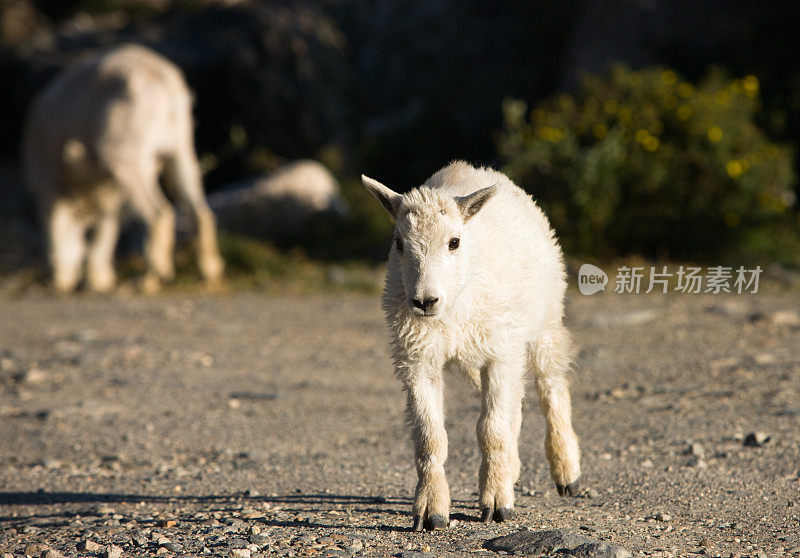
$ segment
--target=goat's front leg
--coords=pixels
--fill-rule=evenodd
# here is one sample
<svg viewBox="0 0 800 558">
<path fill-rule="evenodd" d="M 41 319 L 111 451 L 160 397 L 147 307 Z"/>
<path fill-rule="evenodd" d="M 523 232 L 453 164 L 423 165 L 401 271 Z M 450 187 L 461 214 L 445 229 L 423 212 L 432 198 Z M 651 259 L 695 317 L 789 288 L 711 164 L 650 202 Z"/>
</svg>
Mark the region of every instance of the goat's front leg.
<svg viewBox="0 0 800 558">
<path fill-rule="evenodd" d="M 445 474 L 444 465 L 447 458 L 448 442 L 444 424 L 443 381 L 441 367 L 424 366 L 412 366 L 403 374 L 407 398 L 407 411 L 415 446 L 415 459 L 418 478 L 413 507 L 413 527 L 415 531 L 443 529 L 449 525 L 449 508 L 450 502 L 449 489 Z"/>
<path fill-rule="evenodd" d="M 503 361 L 489 363 L 481 371 L 482 409 L 477 428 L 477 434 L 482 456 L 479 480 L 479 504 L 481 508 L 481 520 L 488 523 L 494 520 L 500 522 L 510 519 L 514 508 L 514 485 L 519 476 L 520 464 L 518 453 L 518 439 L 521 421 L 521 403 L 524 392 L 524 375 L 526 358 L 523 349 Z"/>
</svg>

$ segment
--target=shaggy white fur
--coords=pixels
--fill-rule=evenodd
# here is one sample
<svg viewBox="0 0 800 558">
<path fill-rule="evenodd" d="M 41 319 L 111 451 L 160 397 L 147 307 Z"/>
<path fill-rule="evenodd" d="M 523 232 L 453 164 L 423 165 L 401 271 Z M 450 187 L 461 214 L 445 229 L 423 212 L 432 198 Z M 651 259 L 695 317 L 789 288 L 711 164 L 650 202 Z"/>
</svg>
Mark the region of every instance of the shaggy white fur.
<svg viewBox="0 0 800 558">
<path fill-rule="evenodd" d="M 203 193 L 200 171 L 194 149 L 190 93 L 177 66 L 142 46 L 124 45 L 65 70 L 36 98 L 27 122 L 23 146 L 26 179 L 39 205 L 42 222 L 46 227 L 55 287 L 60 291 L 72 291 L 81 280 L 86 259 L 88 287 L 103 292 L 113 288 L 115 281 L 113 259 L 123 206 L 129 202 L 148 225 L 149 232 L 145 250 L 149 269 L 144 281 L 145 290 L 157 290 L 160 280 L 174 275 L 172 256 L 175 235 L 174 210 L 160 188 L 159 178 L 162 174 L 167 186 L 191 209 L 198 228 L 198 262 L 202 275 L 211 282 L 220 279 L 224 266 L 218 250 L 215 221 Z M 94 230 L 87 258 L 87 231 Z"/>
<path fill-rule="evenodd" d="M 402 196 L 371 178 L 361 177 L 366 188 L 380 201 L 396 222 L 382 303 L 391 334 L 396 373 L 406 390 L 408 416 L 415 442 L 418 479 L 413 508 L 415 529 L 440 529 L 449 524 L 449 491 L 444 470 L 447 453 L 447 435 L 444 428 L 443 371 L 460 368 L 482 391 L 482 408 L 476 431 L 483 457 L 479 477 L 479 501 L 483 521 L 504 521 L 511 516 L 514 505 L 513 488 L 521 470 L 517 447 L 526 372 L 533 372 L 547 426 L 545 445 L 553 479 L 560 494 L 576 495 L 580 473 L 578 441 L 571 424 L 571 409 L 567 375 L 570 364 L 570 337 L 562 322 L 566 282 L 562 253 L 547 220 L 534 201 L 503 174 L 487 168 L 475 168 L 464 162 L 454 162 L 433 175 L 420 187 Z"/>
</svg>

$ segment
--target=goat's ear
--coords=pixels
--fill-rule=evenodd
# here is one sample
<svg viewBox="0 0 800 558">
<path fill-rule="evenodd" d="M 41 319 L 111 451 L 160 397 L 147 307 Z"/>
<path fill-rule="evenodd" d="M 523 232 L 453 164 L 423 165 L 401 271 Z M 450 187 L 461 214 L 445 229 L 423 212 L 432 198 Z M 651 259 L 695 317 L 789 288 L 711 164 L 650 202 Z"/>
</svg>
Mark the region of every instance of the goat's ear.
<svg viewBox="0 0 800 558">
<path fill-rule="evenodd" d="M 361 178 L 364 186 L 383 206 L 390 215 L 393 220 L 397 221 L 397 212 L 402 200 L 402 196 L 379 182 L 362 174 Z"/>
<path fill-rule="evenodd" d="M 460 209 L 465 222 L 474 216 L 497 192 L 498 187 L 495 183 L 495 185 L 478 190 L 466 196 L 456 197 L 455 200 Z"/>
</svg>

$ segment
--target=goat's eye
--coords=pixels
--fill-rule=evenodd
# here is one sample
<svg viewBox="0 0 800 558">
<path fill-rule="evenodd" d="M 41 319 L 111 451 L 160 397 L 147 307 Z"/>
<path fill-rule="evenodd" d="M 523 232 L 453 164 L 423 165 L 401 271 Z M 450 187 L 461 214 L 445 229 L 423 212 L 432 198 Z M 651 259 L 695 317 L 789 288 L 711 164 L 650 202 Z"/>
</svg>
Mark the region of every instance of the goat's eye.
<svg viewBox="0 0 800 558">
<path fill-rule="evenodd" d="M 398 237 L 395 237 L 395 245 L 398 252 L 402 252 L 403 250 L 403 244 L 402 240 Z"/>
<path fill-rule="evenodd" d="M 450 239 L 449 244 L 448 246 L 451 251 L 458 249 L 460 244 L 460 239 L 456 237 Z"/>
</svg>

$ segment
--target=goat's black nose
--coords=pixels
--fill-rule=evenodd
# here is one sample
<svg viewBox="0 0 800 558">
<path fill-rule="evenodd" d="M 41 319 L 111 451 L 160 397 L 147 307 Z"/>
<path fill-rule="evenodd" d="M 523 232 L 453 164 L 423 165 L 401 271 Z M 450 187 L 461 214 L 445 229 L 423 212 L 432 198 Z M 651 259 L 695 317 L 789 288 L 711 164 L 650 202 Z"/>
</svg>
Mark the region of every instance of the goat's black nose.
<svg viewBox="0 0 800 558">
<path fill-rule="evenodd" d="M 426 312 L 431 308 L 438 302 L 439 298 L 429 298 L 422 300 L 416 299 L 412 299 L 412 304 L 416 307 Z"/>
</svg>

